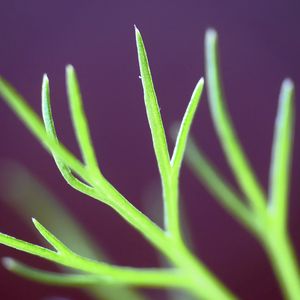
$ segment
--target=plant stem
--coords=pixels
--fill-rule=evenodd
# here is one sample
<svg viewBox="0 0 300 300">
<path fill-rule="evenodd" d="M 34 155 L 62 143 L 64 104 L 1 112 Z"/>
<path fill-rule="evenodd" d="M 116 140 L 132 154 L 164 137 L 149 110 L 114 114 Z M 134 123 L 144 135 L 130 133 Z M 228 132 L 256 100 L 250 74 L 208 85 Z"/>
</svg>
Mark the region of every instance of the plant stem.
<svg viewBox="0 0 300 300">
<path fill-rule="evenodd" d="M 137 209 L 133 206 L 115 189 L 108 183 L 106 183 L 107 185 L 105 189 L 109 191 L 109 195 L 114 198 L 114 209 L 121 215 L 134 227 L 145 236 L 146 239 L 157 249 L 175 266 L 183 272 L 190 282 L 186 288 L 188 290 L 200 299 L 207 300 L 233 300 L 237 299 L 215 276 L 213 273 L 188 250 L 182 240 L 178 238 L 178 235 L 171 235 L 161 229 Z M 178 183 L 171 193 L 171 185 L 168 191 L 168 197 L 178 195 Z M 96 191 L 98 188 L 98 183 L 93 181 Z"/>
<path fill-rule="evenodd" d="M 189 289 L 192 294 L 196 295 L 199 299 L 208 300 L 216 299 L 221 300 L 235 300 L 238 298 L 229 291 L 202 262 L 198 260 L 182 242 L 174 241 L 173 242 L 170 237 L 171 248 L 174 250 L 170 252 L 165 249 L 164 253 L 169 260 L 176 266 L 182 270 L 186 275 L 186 280 L 190 281 Z"/>
<path fill-rule="evenodd" d="M 273 268 L 275 274 L 283 292 L 285 299 L 294 300 L 299 298 L 300 292 L 300 277 L 297 259 L 288 233 L 279 230 L 273 231 L 272 230 L 268 232 L 263 240 L 263 243 Z"/>
<path fill-rule="evenodd" d="M 164 198 L 166 199 L 164 202 L 166 206 L 165 210 L 167 214 L 165 218 L 165 229 L 170 236 L 175 240 L 179 242 L 183 241 L 182 240 L 182 237 L 180 225 L 179 201 L 179 191 L 178 187 L 179 183 L 178 182 L 178 178 L 174 177 L 175 176 L 170 175 L 167 184 L 164 185 Z"/>
</svg>

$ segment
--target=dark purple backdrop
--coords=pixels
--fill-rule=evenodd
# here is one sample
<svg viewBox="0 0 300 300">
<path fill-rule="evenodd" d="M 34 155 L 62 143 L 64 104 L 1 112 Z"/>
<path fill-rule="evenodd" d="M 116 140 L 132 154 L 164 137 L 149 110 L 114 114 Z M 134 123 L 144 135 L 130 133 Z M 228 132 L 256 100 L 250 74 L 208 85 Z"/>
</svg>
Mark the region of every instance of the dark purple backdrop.
<svg viewBox="0 0 300 300">
<path fill-rule="evenodd" d="M 77 70 L 97 152 L 104 173 L 138 208 L 145 209 L 142 199 L 148 185 L 158 178 L 143 101 L 136 54 L 133 24 L 137 25 L 142 32 L 148 53 L 163 117 L 166 128 L 181 117 L 196 81 L 203 75 L 203 38 L 206 27 L 213 26 L 219 31 L 224 81 L 229 107 L 239 134 L 253 165 L 265 187 L 267 182 L 272 133 L 280 84 L 285 76 L 290 76 L 300 91 L 300 43 L 299 32 L 300 6 L 298 0 L 238 1 L 174 1 L 35 1 L 0 1 L 0 73 L 14 85 L 38 111 L 40 104 L 40 87 L 43 73 L 47 72 L 51 81 L 53 109 L 59 133 L 63 141 L 74 151 L 78 153 L 68 113 L 64 83 L 64 66 L 71 62 Z M 193 234 L 197 254 L 243 299 L 282 299 L 266 258 L 257 242 L 223 211 L 198 183 L 185 167 L 182 173 L 182 191 Z M 155 253 L 148 244 L 109 208 L 71 190 L 60 177 L 53 161 L 4 104 L 0 102 L 1 140 L 0 159 L 15 159 L 24 164 L 53 190 L 106 248 L 118 264 L 138 266 L 154 266 L 158 264 Z M 28 282 L 11 275 L 0 267 L 0 299 L 40 299 L 57 294 L 69 296 L 73 299 L 88 299 L 75 291 L 50 288 Z M 212 126 L 205 95 L 202 102 L 193 127 L 193 132 L 198 141 L 214 161 L 231 178 Z M 300 224 L 299 185 L 300 168 L 299 149 L 299 121 L 296 125 L 291 196 L 291 214 L 290 225 L 296 247 L 300 251 L 299 229 Z M 25 239 L 38 242 L 31 230 L 26 227 L 7 206 L 1 203 L 0 231 Z M 0 245 L 0 256 L 11 255 L 30 262 L 29 257 Z"/>
</svg>

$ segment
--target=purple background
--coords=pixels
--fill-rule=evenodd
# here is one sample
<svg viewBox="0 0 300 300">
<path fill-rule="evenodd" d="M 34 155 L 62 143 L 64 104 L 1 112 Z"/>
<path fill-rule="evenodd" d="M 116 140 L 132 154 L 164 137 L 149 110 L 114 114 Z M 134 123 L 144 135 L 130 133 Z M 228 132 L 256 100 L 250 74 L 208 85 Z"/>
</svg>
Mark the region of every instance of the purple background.
<svg viewBox="0 0 300 300">
<path fill-rule="evenodd" d="M 220 47 L 224 82 L 229 108 L 241 140 L 262 183 L 267 187 L 269 161 L 273 127 L 280 84 L 285 76 L 290 76 L 300 91 L 300 42 L 299 33 L 300 5 L 298 0 L 238 1 L 111 1 L 0 1 L 0 73 L 15 86 L 38 111 L 40 106 L 40 87 L 43 73 L 47 72 L 50 79 L 54 114 L 60 137 L 71 150 L 78 154 L 68 112 L 64 82 L 64 66 L 71 62 L 77 70 L 95 145 L 102 169 L 107 178 L 136 205 L 144 211 L 146 206 L 142 199 L 149 184 L 157 181 L 158 176 L 143 102 L 136 55 L 133 24 L 137 25 L 142 32 L 148 53 L 162 113 L 166 128 L 181 117 L 196 82 L 203 73 L 203 39 L 205 30 L 210 26 L 216 27 L 220 36 Z M 262 249 L 253 238 L 222 210 L 185 167 L 182 172 L 182 192 L 195 244 L 195 251 L 237 295 L 244 299 L 281 299 L 280 293 Z M 157 266 L 157 258 L 152 248 L 109 208 L 70 189 L 61 178 L 51 158 L 2 102 L 0 106 L 1 134 L 0 159 L 17 159 L 31 170 L 54 191 L 95 236 L 119 264 L 137 266 Z M 0 293 L 2 299 L 43 299 L 47 296 L 60 295 L 68 296 L 72 299 L 88 299 L 77 291 L 50 288 L 28 282 L 11 275 L 0 267 Z M 232 179 L 212 126 L 205 94 L 193 127 L 193 132 L 198 142 L 228 177 Z M 300 225 L 299 184 L 300 168 L 299 147 L 299 122 L 296 122 L 295 140 L 291 194 L 291 212 L 290 225 L 295 245 L 300 252 L 300 238 L 298 229 Z M 0 223 L 1 231 L 28 240 L 38 242 L 31 230 L 25 226 L 8 207 L 0 203 L 1 214 Z M 33 259 L 0 245 L 0 256 L 12 255 L 28 262 Z M 154 299 L 161 299 L 158 293 Z"/>
</svg>

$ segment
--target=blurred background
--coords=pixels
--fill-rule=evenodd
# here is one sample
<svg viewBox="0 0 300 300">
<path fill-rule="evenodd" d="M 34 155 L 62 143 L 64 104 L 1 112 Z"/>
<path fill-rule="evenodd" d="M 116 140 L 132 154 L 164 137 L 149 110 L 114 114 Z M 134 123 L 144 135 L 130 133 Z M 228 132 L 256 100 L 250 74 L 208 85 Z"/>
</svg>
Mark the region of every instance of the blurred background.
<svg viewBox="0 0 300 300">
<path fill-rule="evenodd" d="M 17 1 L 11 0 L 0 2 L 0 73 L 18 89 L 35 109 L 40 113 L 40 90 L 43 72 L 47 73 L 50 79 L 53 111 L 59 137 L 74 153 L 79 154 L 72 129 L 66 98 L 64 71 L 66 64 L 72 63 L 77 70 L 86 109 L 99 162 L 105 176 L 138 208 L 159 220 L 162 212 L 159 194 L 159 179 L 146 117 L 138 68 L 133 25 L 137 25 L 143 35 L 166 130 L 182 116 L 195 84 L 204 73 L 203 41 L 205 30 L 210 27 L 216 28 L 219 34 L 223 78 L 229 109 L 243 145 L 263 186 L 267 188 L 271 146 L 279 89 L 282 81 L 287 75 L 295 81 L 296 92 L 300 90 L 300 40 L 299 36 L 300 2 L 296 0 L 238 1 L 195 0 L 177 1 L 114 1 L 95 0 L 83 1 Z M 11 191 L 18 192 L 18 199 L 24 199 L 23 207 L 36 207 L 35 216 L 43 223 L 43 216 L 47 215 L 46 193 L 37 192 L 26 179 L 8 171 L 5 161 L 14 159 L 24 166 L 49 189 L 78 220 L 116 264 L 143 267 L 159 266 L 159 258 L 149 244 L 108 207 L 72 190 L 61 177 L 52 159 L 4 104 L 0 103 L 1 128 L 0 133 L 1 184 L 0 197 L 0 231 L 36 243 L 40 243 L 28 218 L 22 217 L 13 207 Z M 187 167 L 183 167 L 181 189 L 183 197 L 182 201 L 193 241 L 195 253 L 242 299 L 282 299 L 266 257 L 255 239 L 224 211 L 199 183 Z M 0 266 L 0 287 L 1 299 L 64 299 L 85 300 L 90 298 L 79 290 L 53 288 L 29 282 L 10 274 Z M 212 125 L 205 94 L 200 105 L 192 131 L 197 142 L 234 185 L 234 181 L 226 163 Z M 296 251 L 300 253 L 300 208 L 299 195 L 300 159 L 299 122 L 296 123 L 290 204 L 290 228 Z M 58 270 L 52 265 L 0 245 L 0 256 L 13 256 L 25 262 L 52 270 Z M 151 291 L 151 299 L 167 299 L 167 295 L 160 291 Z M 53 217 L 48 223 L 63 223 L 59 217 Z M 174 143 L 169 139 L 170 150 Z M 300 107 L 296 102 L 298 116 Z"/>
</svg>

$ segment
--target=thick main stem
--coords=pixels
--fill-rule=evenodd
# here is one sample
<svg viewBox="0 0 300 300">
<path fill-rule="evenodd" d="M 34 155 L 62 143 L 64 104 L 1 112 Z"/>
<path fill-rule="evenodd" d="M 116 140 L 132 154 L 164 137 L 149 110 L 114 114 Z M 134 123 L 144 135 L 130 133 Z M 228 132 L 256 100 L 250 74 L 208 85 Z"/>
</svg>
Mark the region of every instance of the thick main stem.
<svg viewBox="0 0 300 300">
<path fill-rule="evenodd" d="M 266 236 L 264 240 L 264 246 L 269 257 L 275 274 L 281 287 L 285 299 L 292 300 L 299 299 L 300 291 L 300 277 L 297 259 L 288 234 L 287 232 L 279 231 L 274 232 L 270 231 Z"/>
<path fill-rule="evenodd" d="M 185 273 L 186 279 L 189 283 L 186 288 L 200 299 L 207 300 L 235 300 L 237 299 L 213 274 L 207 267 L 203 264 L 187 249 L 182 240 L 175 235 L 171 235 L 163 231 L 142 213 L 133 206 L 116 190 L 109 184 L 107 183 L 106 189 L 108 190 L 111 197 L 113 196 L 115 200 L 113 207 L 123 218 L 144 235 L 147 240 L 157 249 L 175 266 Z M 168 194 L 169 197 L 178 194 L 178 188 L 174 194 Z M 100 183 L 93 182 L 97 188 Z"/>
<path fill-rule="evenodd" d="M 170 251 L 165 249 L 164 253 L 171 263 L 172 263 L 180 269 L 186 274 L 186 278 L 190 283 L 188 287 L 191 293 L 204 300 L 212 300 L 216 299 L 221 300 L 237 300 L 236 296 L 234 296 L 210 270 L 190 252 L 183 243 L 177 241 L 173 242 L 170 237 L 170 246 L 174 250 Z"/>
</svg>

